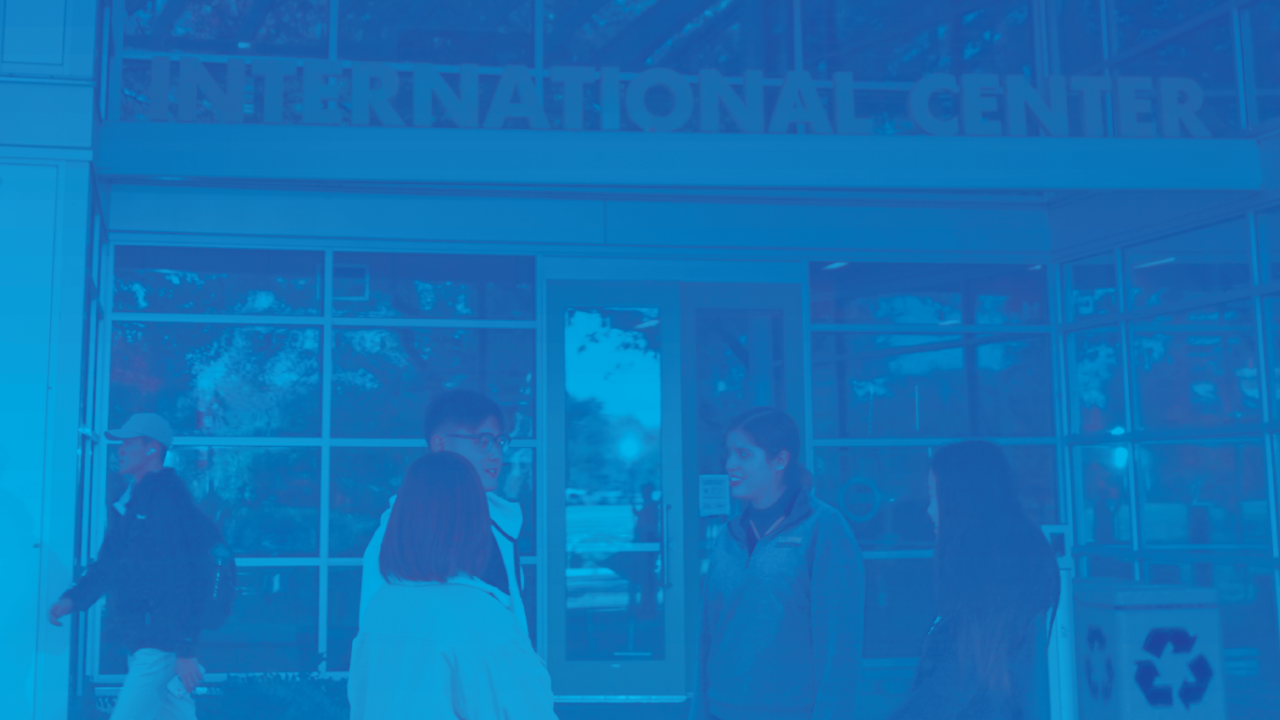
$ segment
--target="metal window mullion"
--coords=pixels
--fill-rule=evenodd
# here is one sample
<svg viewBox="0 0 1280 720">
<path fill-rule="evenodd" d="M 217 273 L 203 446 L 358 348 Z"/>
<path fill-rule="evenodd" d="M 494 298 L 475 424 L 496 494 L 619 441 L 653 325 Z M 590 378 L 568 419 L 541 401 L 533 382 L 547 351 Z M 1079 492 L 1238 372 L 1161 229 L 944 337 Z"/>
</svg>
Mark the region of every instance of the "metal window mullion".
<svg viewBox="0 0 1280 720">
<path fill-rule="evenodd" d="M 1054 67 L 1050 53 L 1048 6 L 1047 0 L 1031 0 L 1030 5 L 1033 24 L 1033 74 L 1038 88 L 1045 88 L 1045 82 Z"/>
<path fill-rule="evenodd" d="M 1123 318 L 1119 324 L 1122 381 L 1124 405 L 1125 431 L 1130 432 L 1135 429 L 1135 394 L 1132 363 L 1129 320 Z M 1142 548 L 1141 533 L 1141 515 L 1138 504 L 1139 498 L 1136 469 L 1138 456 L 1136 443 L 1123 441 L 1129 450 L 1129 461 L 1126 465 L 1126 478 L 1129 486 L 1131 546 L 1134 552 L 1140 552 Z M 1129 304 L 1126 276 L 1124 269 L 1124 253 L 1122 247 L 1115 250 L 1116 283 L 1122 313 L 1126 312 Z M 1138 581 L 1142 579 L 1142 564 L 1134 561 L 1134 579 Z"/>
<path fill-rule="evenodd" d="M 109 288 L 113 287 L 114 245 L 108 241 L 102 252 L 100 268 L 99 301 L 101 306 L 103 329 L 99 336 L 95 417 L 92 431 L 100 437 L 107 427 L 109 419 L 111 353 L 110 342 L 113 332 L 113 307 L 108 298 Z M 90 506 L 86 514 L 90 532 L 89 548 L 100 547 L 105 534 L 105 525 L 107 508 L 105 503 L 107 466 L 105 442 L 98 442 L 95 455 L 92 491 L 85 500 Z M 85 651 L 89 656 L 86 664 L 91 677 L 98 679 L 100 674 L 100 641 L 103 603 L 96 603 L 88 612 Z M 97 502 L 98 497 L 104 498 L 102 503 Z M 119 6 L 124 0 L 117 0 Z"/>
<path fill-rule="evenodd" d="M 792 0 L 793 46 L 793 55 L 794 69 L 799 72 L 804 70 L 803 44 L 802 15 L 802 0 Z"/>
<path fill-rule="evenodd" d="M 338 56 L 338 26 L 340 14 L 339 9 L 340 0 L 329 0 L 328 55 L 329 61 L 337 60 Z"/>
<path fill-rule="evenodd" d="M 541 439 L 535 452 L 535 494 L 537 521 L 535 552 L 540 559 L 552 552 L 548 546 L 549 505 L 548 482 L 548 454 L 545 447 L 545 439 L 549 437 L 548 388 L 548 351 L 546 340 L 548 336 L 547 295 L 547 281 L 543 256 L 535 256 L 535 382 L 534 438 Z M 534 620 L 536 631 L 536 651 L 544 661 L 548 661 L 550 641 L 548 637 L 548 588 L 551 581 L 543 566 L 538 566 L 535 593 L 538 616 Z"/>
<path fill-rule="evenodd" d="M 321 371 L 322 392 L 321 421 L 321 444 L 319 516 L 320 536 L 319 542 L 318 621 L 318 649 L 321 654 L 320 672 L 327 673 L 329 570 L 327 562 L 330 550 L 330 524 L 331 448 L 330 444 L 332 399 L 333 355 L 332 349 L 334 344 L 332 318 L 333 272 L 334 250 L 325 250 L 324 255 L 323 294 L 322 364 Z M 331 0 L 336 9 L 337 0 Z"/>
<path fill-rule="evenodd" d="M 1253 10 L 1247 10 L 1242 14 L 1237 7 L 1238 21 L 1236 25 L 1238 30 L 1239 58 L 1244 89 L 1241 99 L 1245 112 L 1247 127 L 1256 127 L 1258 123 L 1258 94 L 1256 66 L 1256 56 L 1252 29 L 1253 23 Z"/>
<path fill-rule="evenodd" d="M 545 62 L 544 53 L 544 40 L 545 24 L 543 15 L 545 11 L 544 0 L 534 0 L 533 55 L 534 78 L 537 95 L 540 103 L 545 103 L 544 92 L 544 74 L 543 70 Z"/>
<path fill-rule="evenodd" d="M 816 472 L 815 459 L 816 446 L 818 442 L 815 438 L 815 418 L 813 398 L 812 361 L 812 335 L 816 327 L 812 321 L 811 294 L 812 262 L 805 264 L 807 271 L 801 282 L 800 332 L 802 345 L 801 354 L 803 385 L 801 390 L 804 416 L 805 464 L 811 471 Z"/>
<path fill-rule="evenodd" d="M 1007 436 L 981 436 L 908 438 L 896 437 L 874 438 L 812 438 L 812 432 L 808 432 L 807 439 L 810 447 L 856 448 L 871 447 L 938 447 L 967 440 L 985 440 L 1002 446 L 1029 446 L 1054 445 L 1058 439 L 1054 436 L 1015 437 Z"/>
<path fill-rule="evenodd" d="M 1232 28 L 1238 102 L 1238 119 L 1242 130 L 1249 127 L 1249 115 L 1247 110 L 1246 89 L 1244 43 L 1241 13 L 1238 5 L 1232 5 L 1229 16 Z"/>
<path fill-rule="evenodd" d="M 1057 493 L 1059 508 L 1058 522 L 1069 527 L 1074 540 L 1074 493 L 1069 492 L 1074 485 L 1071 480 L 1070 467 L 1066 457 L 1067 449 L 1064 436 L 1070 429 L 1069 407 L 1070 399 L 1067 380 L 1067 369 L 1064 350 L 1065 345 L 1061 322 L 1065 311 L 1061 279 L 1061 273 L 1066 266 L 1050 262 L 1046 267 L 1051 301 L 1049 305 L 1049 319 L 1052 330 L 1050 337 L 1051 378 L 1056 390 L 1054 394 L 1054 433 L 1055 463 L 1058 470 L 1058 482 Z"/>
<path fill-rule="evenodd" d="M 236 558 L 237 567 L 271 568 L 275 567 L 284 568 L 297 568 L 318 567 L 322 564 L 319 557 L 283 557 L 261 556 L 245 556 Z"/>
<path fill-rule="evenodd" d="M 992 335 L 1025 334 L 1048 334 L 1054 330 L 1051 323 L 1020 325 L 989 325 L 967 324 L 941 325 L 891 324 L 811 323 L 810 328 L 813 332 L 825 332 L 908 335 L 950 335 L 969 334 Z"/>
<path fill-rule="evenodd" d="M 110 22 L 111 26 L 110 43 L 111 49 L 108 65 L 101 70 L 110 77 L 106 84 L 107 92 L 107 106 L 106 121 L 122 121 L 121 98 L 123 94 L 122 77 L 122 70 L 124 58 L 124 24 L 126 17 L 126 7 L 125 0 L 111 0 Z"/>
<path fill-rule="evenodd" d="M 1268 330 L 1275 331 L 1269 324 L 1263 299 L 1260 295 L 1254 297 L 1254 308 L 1258 350 L 1259 401 L 1262 407 L 1262 423 L 1269 425 L 1274 415 L 1270 371 L 1272 359 L 1268 342 Z M 1280 494 L 1277 483 L 1276 435 L 1264 432 L 1265 452 L 1269 514 L 1271 523 L 1271 542 L 1273 558 L 1280 559 L 1280 510 L 1277 506 L 1277 498 Z M 1252 278 L 1255 285 L 1260 285 L 1265 274 L 1263 267 L 1265 256 L 1256 213 L 1248 214 L 1252 261 Z M 1280 574 L 1275 580 L 1280 583 Z"/>
</svg>

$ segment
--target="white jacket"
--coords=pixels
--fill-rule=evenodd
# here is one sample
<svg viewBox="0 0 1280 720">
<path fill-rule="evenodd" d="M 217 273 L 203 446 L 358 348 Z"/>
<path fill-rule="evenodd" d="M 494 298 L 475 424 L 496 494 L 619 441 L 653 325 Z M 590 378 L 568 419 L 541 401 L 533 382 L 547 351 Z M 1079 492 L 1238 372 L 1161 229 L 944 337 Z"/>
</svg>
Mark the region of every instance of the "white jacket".
<svg viewBox="0 0 1280 720">
<path fill-rule="evenodd" d="M 348 686 L 352 720 L 555 720 L 550 674 L 510 612 L 507 595 L 471 576 L 459 575 L 445 583 L 395 583 L 383 585 L 369 601 L 367 617 L 353 643 Z"/>
<path fill-rule="evenodd" d="M 396 498 L 392 496 L 389 507 L 382 515 L 380 523 L 363 556 L 359 617 L 359 627 L 363 628 L 370 600 L 379 588 L 387 584 L 381 573 L 379 562 L 381 548 L 391 511 Z M 510 608 L 528 639 L 528 623 L 517 577 L 523 578 L 523 574 L 517 575 L 514 563 L 514 545 L 494 527 L 493 532 L 507 573 L 508 587 L 512 589 Z M 487 495 L 490 516 L 493 522 L 512 538 L 518 538 L 522 527 L 523 517 L 520 505 L 502 498 L 490 491 Z"/>
</svg>

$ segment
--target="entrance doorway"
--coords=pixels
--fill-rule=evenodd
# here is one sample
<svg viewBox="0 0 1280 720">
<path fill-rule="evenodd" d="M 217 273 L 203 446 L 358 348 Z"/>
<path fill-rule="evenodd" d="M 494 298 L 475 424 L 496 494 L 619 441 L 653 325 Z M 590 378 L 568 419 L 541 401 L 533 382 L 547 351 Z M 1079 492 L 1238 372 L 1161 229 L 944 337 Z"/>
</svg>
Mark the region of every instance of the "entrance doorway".
<svg viewBox="0 0 1280 720">
<path fill-rule="evenodd" d="M 734 508 L 715 481 L 723 471 L 723 437 L 732 415 L 759 404 L 782 407 L 804 423 L 800 285 L 777 283 L 547 281 L 548 474 L 547 537 L 548 657 L 557 696 L 584 701 L 623 697 L 636 700 L 681 702 L 691 686 L 696 621 L 707 552 Z"/>
</svg>

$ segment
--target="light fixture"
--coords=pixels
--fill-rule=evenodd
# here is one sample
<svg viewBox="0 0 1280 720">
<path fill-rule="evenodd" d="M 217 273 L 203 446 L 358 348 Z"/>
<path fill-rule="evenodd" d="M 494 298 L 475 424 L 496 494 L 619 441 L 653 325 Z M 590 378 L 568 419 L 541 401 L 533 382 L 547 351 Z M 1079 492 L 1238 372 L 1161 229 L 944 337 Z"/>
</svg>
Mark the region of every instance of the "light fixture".
<svg viewBox="0 0 1280 720">
<path fill-rule="evenodd" d="M 827 270 L 834 270 L 842 268 L 848 265 L 848 262 L 834 262 L 827 265 L 822 269 Z"/>
<path fill-rule="evenodd" d="M 654 327 L 660 324 L 660 319 L 653 319 L 638 324 L 633 328 L 637 330 L 650 328 Z"/>
<path fill-rule="evenodd" d="M 1134 269 L 1144 269 L 1156 266 L 1168 264 L 1172 263 L 1176 261 L 1176 257 L 1169 257 L 1159 260 L 1153 261 L 1138 265 L 1136 265 Z"/>
</svg>

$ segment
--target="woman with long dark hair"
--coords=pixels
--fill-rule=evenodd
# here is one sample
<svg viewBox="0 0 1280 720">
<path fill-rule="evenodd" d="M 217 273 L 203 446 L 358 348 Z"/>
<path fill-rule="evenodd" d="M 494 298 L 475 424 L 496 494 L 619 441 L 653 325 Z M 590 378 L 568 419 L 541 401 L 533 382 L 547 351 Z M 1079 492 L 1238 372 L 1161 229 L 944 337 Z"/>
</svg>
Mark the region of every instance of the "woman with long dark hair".
<svg viewBox="0 0 1280 720">
<path fill-rule="evenodd" d="M 348 689 L 352 720 L 433 720 L 440 717 L 473 720 L 555 720 L 550 677 L 510 608 L 510 595 L 480 580 L 493 545 L 485 490 L 473 464 L 456 453 L 441 451 L 422 456 L 407 472 L 390 515 L 379 557 L 380 571 L 388 582 L 373 594 L 353 645 Z"/>
<path fill-rule="evenodd" d="M 755 408 L 732 420 L 726 439 L 727 467 L 732 494 L 744 505 L 744 511 L 730 519 L 711 551 L 701 614 L 692 720 L 829 720 L 854 717 L 857 682 L 862 650 L 864 571 L 860 549 L 846 518 L 811 493 L 809 475 L 802 465 L 800 432 L 790 416 L 774 408 Z"/>
<path fill-rule="evenodd" d="M 1039 527 L 1028 517 L 1020 503 L 1010 466 L 1003 452 L 992 443 L 973 441 L 945 446 L 934 455 L 928 479 L 931 499 L 929 513 L 936 526 L 935 588 L 939 617 L 925 640 L 913 690 L 905 705 L 895 715 L 896 720 L 1028 720 L 1039 717 L 1042 710 L 1036 697 L 1037 669 L 1044 667 L 1044 642 L 1057 608 L 1060 589 L 1059 571 L 1055 556 Z"/>
</svg>

